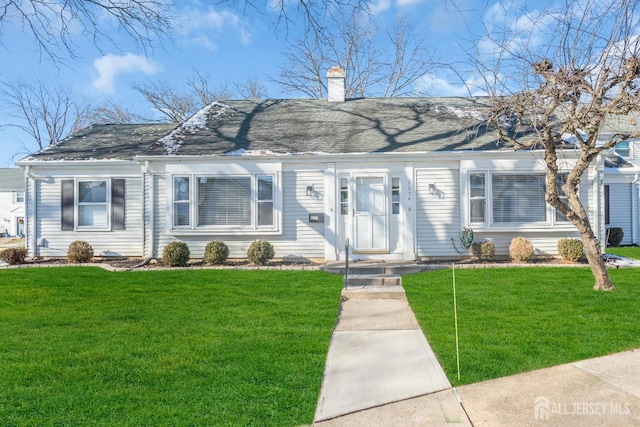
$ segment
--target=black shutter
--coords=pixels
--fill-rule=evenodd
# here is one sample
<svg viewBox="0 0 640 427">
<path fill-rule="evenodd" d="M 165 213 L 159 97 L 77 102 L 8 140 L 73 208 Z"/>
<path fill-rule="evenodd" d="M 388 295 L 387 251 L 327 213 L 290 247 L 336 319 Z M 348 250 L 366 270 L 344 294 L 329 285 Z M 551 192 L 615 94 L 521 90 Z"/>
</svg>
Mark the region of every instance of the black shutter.
<svg viewBox="0 0 640 427">
<path fill-rule="evenodd" d="M 111 203 L 112 207 L 111 218 L 111 222 L 112 230 L 125 230 L 125 179 L 113 179 L 111 183 Z"/>
<path fill-rule="evenodd" d="M 74 180 L 63 180 L 61 184 L 61 231 L 74 231 Z"/>
</svg>

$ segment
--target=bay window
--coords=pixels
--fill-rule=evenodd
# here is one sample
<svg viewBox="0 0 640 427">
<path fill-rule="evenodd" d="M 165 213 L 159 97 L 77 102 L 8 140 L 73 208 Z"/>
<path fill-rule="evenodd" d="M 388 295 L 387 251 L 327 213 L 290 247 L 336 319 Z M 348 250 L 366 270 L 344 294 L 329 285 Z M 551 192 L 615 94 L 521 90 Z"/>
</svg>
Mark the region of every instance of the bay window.
<svg viewBox="0 0 640 427">
<path fill-rule="evenodd" d="M 536 225 L 563 225 L 567 223 L 567 219 L 560 213 L 547 204 L 545 199 L 546 185 L 546 175 L 542 173 L 534 173 L 526 174 L 509 172 L 489 171 L 472 171 L 467 174 L 468 200 L 468 220 L 470 225 L 497 227 Z M 566 196 L 561 187 L 566 181 L 567 174 L 558 174 L 559 198 L 566 202 Z"/>
<path fill-rule="evenodd" d="M 276 188 L 274 175 L 260 174 L 234 175 L 192 175 L 174 175 L 172 181 L 173 185 L 172 202 L 172 225 L 174 229 L 232 231 L 246 231 L 257 230 L 276 231 L 276 217 L 275 194 Z"/>
</svg>

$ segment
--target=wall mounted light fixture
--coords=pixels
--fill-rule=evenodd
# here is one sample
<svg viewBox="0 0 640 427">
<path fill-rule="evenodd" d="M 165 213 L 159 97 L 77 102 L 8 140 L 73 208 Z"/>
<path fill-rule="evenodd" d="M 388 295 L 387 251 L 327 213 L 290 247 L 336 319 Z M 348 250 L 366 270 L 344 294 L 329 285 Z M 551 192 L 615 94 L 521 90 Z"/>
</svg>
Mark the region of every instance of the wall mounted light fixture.
<svg viewBox="0 0 640 427">
<path fill-rule="evenodd" d="M 429 194 L 433 195 L 436 194 L 437 189 L 436 186 L 436 182 L 429 184 L 428 188 L 429 192 Z"/>
<path fill-rule="evenodd" d="M 313 185 L 311 185 L 306 187 L 306 196 L 311 197 L 312 197 L 315 191 Z"/>
</svg>

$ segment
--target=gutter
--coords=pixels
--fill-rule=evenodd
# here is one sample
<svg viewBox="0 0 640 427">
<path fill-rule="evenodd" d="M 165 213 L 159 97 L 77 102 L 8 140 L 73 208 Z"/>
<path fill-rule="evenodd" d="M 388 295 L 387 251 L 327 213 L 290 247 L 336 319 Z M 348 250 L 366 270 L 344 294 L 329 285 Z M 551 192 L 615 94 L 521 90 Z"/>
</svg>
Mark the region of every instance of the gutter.
<svg viewBox="0 0 640 427">
<path fill-rule="evenodd" d="M 632 195 L 632 243 L 636 244 L 640 243 L 640 239 L 638 227 L 640 226 L 640 214 L 639 210 L 640 206 L 640 174 L 637 173 L 631 184 L 636 186 L 636 191 Z"/>
<path fill-rule="evenodd" d="M 39 256 L 38 250 L 37 239 L 37 201 L 34 196 L 36 192 L 36 183 L 37 177 L 32 173 L 30 165 L 25 165 L 25 202 L 27 205 L 25 211 L 25 244 L 31 239 L 31 245 L 26 244 L 27 251 L 30 245 L 33 250 L 33 257 Z M 29 180 L 33 180 L 33 191 L 29 191 Z M 30 218 L 32 218 L 33 225 L 33 233 L 30 233 L 31 223 Z M 33 211 L 33 216 L 28 215 L 29 208 Z M 29 203 L 27 202 L 33 198 L 33 203 Z"/>
<path fill-rule="evenodd" d="M 144 218 L 145 212 L 145 207 L 144 205 L 146 198 L 143 193 L 143 204 L 142 214 L 143 216 L 142 221 L 144 229 L 142 234 L 146 235 L 147 227 L 149 227 L 149 253 L 147 259 L 153 259 L 155 247 L 155 177 L 156 173 L 151 170 L 149 160 L 145 160 L 142 166 L 144 175 L 147 176 L 150 181 L 149 210 L 149 224 L 147 224 Z M 144 185 L 144 179 L 143 181 L 143 187 Z M 144 194 L 144 186 L 143 188 L 143 192 Z"/>
</svg>

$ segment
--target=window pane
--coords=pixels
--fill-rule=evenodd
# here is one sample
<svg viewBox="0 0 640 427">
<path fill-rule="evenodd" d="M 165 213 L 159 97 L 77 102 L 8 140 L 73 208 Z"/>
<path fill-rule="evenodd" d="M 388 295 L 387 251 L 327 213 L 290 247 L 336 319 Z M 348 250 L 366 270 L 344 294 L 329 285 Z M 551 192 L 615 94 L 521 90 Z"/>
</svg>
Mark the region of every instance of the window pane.
<svg viewBox="0 0 640 427">
<path fill-rule="evenodd" d="M 622 157 L 629 157 L 630 154 L 629 141 L 624 141 L 617 144 L 614 149 L 615 153 Z"/>
<path fill-rule="evenodd" d="M 259 202 L 258 205 L 258 226 L 273 226 L 273 202 Z"/>
<path fill-rule="evenodd" d="M 197 184 L 198 196 L 198 226 L 223 225 L 251 225 L 251 177 L 237 177 L 229 178 L 207 177 L 200 177 Z"/>
<path fill-rule="evenodd" d="M 556 184 L 557 185 L 559 198 L 566 204 L 569 202 L 564 191 L 562 187 L 566 182 L 568 174 L 564 173 L 557 175 Z M 556 210 L 556 222 L 566 222 L 568 221 L 567 217 L 558 210 Z"/>
<path fill-rule="evenodd" d="M 348 215 L 348 197 L 349 193 L 348 188 L 348 182 L 347 178 L 340 178 L 340 211 L 341 215 Z"/>
<path fill-rule="evenodd" d="M 471 218 L 470 219 L 472 223 L 485 223 L 485 215 L 486 199 L 474 199 L 470 201 L 470 214 Z"/>
<path fill-rule="evenodd" d="M 486 177 L 485 173 L 473 173 L 469 175 L 470 191 L 470 223 L 485 223 L 486 217 L 486 210 L 485 183 Z"/>
<path fill-rule="evenodd" d="M 78 226 L 107 227 L 107 210 L 106 205 L 79 205 L 78 208 Z"/>
<path fill-rule="evenodd" d="M 544 198 L 545 190 L 545 180 L 544 175 L 526 175 L 504 174 L 494 174 L 492 177 L 492 184 L 493 198 L 492 202 L 494 223 L 516 223 L 539 222 L 546 221 L 546 207 Z"/>
<path fill-rule="evenodd" d="M 106 203 L 107 198 L 107 194 L 106 187 L 107 189 L 106 181 L 91 181 L 87 182 L 78 182 L 78 201 L 81 203 Z"/>
<path fill-rule="evenodd" d="M 269 201 L 273 200 L 273 176 L 258 176 L 258 201 Z"/>
<path fill-rule="evenodd" d="M 190 226 L 190 220 L 189 203 L 174 203 L 174 226 Z"/>
<path fill-rule="evenodd" d="M 174 201 L 189 201 L 189 177 L 174 177 Z"/>
<path fill-rule="evenodd" d="M 470 193 L 471 197 L 485 197 L 485 174 L 470 174 Z"/>
</svg>

